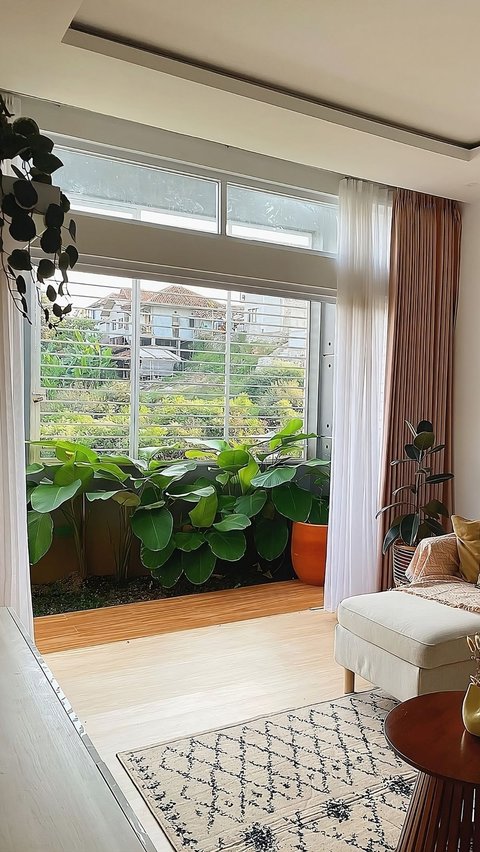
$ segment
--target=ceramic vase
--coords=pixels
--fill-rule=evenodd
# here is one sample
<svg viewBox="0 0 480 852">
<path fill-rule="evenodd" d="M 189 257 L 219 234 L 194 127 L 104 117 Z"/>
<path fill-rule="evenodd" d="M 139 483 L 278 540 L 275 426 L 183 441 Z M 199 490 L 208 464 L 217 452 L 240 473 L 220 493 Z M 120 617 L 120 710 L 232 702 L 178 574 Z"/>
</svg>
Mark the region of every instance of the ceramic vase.
<svg viewBox="0 0 480 852">
<path fill-rule="evenodd" d="M 468 686 L 463 703 L 462 714 L 464 724 L 467 731 L 474 736 L 480 737 L 480 686 L 472 683 Z"/>
</svg>

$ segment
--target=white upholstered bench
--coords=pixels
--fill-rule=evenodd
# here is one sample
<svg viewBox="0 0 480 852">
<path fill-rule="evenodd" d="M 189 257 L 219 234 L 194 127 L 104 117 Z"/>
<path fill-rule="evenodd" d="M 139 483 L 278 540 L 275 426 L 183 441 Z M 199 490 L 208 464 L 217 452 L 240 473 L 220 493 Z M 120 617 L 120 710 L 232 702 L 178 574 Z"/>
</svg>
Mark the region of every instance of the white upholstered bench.
<svg viewBox="0 0 480 852">
<path fill-rule="evenodd" d="M 335 638 L 335 661 L 345 668 L 345 692 L 353 692 L 356 673 L 401 701 L 420 694 L 446 690 L 465 690 L 474 667 L 465 637 L 480 632 L 480 614 L 448 606 L 444 604 L 396 591 L 388 591 L 346 598 L 339 606 Z"/>
</svg>

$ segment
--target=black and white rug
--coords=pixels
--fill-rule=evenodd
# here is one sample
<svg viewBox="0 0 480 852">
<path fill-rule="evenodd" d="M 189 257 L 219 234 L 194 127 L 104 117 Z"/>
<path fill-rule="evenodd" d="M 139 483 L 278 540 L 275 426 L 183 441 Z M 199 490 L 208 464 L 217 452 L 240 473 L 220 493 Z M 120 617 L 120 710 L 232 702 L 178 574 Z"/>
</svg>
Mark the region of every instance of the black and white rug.
<svg viewBox="0 0 480 852">
<path fill-rule="evenodd" d="M 383 720 L 396 702 L 378 690 L 264 717 L 226 728 L 117 755 L 176 850 L 196 852 L 330 852 L 382 852 L 395 849 L 414 781 L 414 772 L 397 758 L 387 745 L 383 733 Z"/>
</svg>

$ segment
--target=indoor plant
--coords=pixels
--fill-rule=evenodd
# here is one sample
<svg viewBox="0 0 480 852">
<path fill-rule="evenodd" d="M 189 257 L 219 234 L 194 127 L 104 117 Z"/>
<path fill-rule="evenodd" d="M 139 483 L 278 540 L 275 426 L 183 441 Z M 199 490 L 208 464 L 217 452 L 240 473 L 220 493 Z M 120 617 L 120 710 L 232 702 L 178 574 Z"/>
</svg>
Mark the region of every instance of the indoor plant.
<svg viewBox="0 0 480 852">
<path fill-rule="evenodd" d="M 313 501 L 311 511 L 306 521 L 294 521 L 292 526 L 291 554 L 293 567 L 299 579 L 306 584 L 323 586 L 325 577 L 328 523 L 328 502 L 325 496 L 319 496 Z M 323 486 L 329 481 L 330 471 L 326 468 L 318 472 L 318 477 L 313 483 L 318 486 Z"/>
<path fill-rule="evenodd" d="M 42 463 L 34 463 L 27 468 L 27 503 L 29 507 L 27 513 L 29 556 L 31 565 L 37 562 L 48 552 L 53 540 L 53 513 L 58 510 L 63 516 L 73 535 L 76 558 L 76 564 L 72 571 L 81 582 L 87 576 L 88 570 L 85 542 L 88 504 L 100 500 L 116 500 L 122 509 L 125 504 L 136 505 L 138 499 L 135 493 L 128 489 L 129 474 L 122 468 L 133 463 L 128 458 L 115 456 L 99 456 L 94 450 L 80 443 L 59 440 L 34 442 L 54 452 L 55 458 Z M 119 553 L 122 544 L 119 540 Z"/>
<path fill-rule="evenodd" d="M 53 141 L 40 132 L 38 125 L 33 119 L 25 117 L 14 119 L 0 93 L 0 195 L 1 205 L 0 228 L 0 260 L 13 301 L 25 318 L 29 318 L 31 308 L 28 296 L 29 280 L 33 281 L 34 293 L 42 306 L 44 320 L 51 329 L 73 309 L 67 293 L 67 270 L 75 265 L 79 254 L 73 244 L 63 245 L 64 234 L 74 242 L 76 238 L 76 223 L 71 219 L 65 225 L 65 216 L 71 208 L 68 199 L 58 188 L 53 188 L 51 175 L 64 164 L 53 152 Z M 6 163 L 15 176 L 6 175 Z M 47 300 L 43 304 L 42 295 Z"/>
<path fill-rule="evenodd" d="M 314 433 L 304 434 L 302 418 L 291 418 L 277 433 L 263 440 L 248 443 L 236 444 L 215 440 L 200 442 L 204 449 L 187 451 L 186 455 L 190 458 L 214 459 L 220 470 L 216 478 L 230 494 L 236 498 L 232 505 L 233 511 L 244 513 L 251 519 L 253 541 L 258 555 L 268 562 L 272 562 L 283 554 L 288 545 L 291 524 L 324 521 L 321 513 L 325 511 L 325 500 L 311 492 L 311 477 L 318 474 L 318 469 L 328 466 L 329 462 L 317 459 L 302 462 L 299 458 L 304 443 L 308 438 L 317 437 Z M 308 485 L 303 483 L 309 477 Z M 317 477 L 315 485 L 321 481 Z"/>
<path fill-rule="evenodd" d="M 431 489 L 453 478 L 453 474 L 448 472 L 433 472 L 432 457 L 444 449 L 445 443 L 436 444 L 433 426 L 430 421 L 422 420 L 416 428 L 408 421 L 404 421 L 412 435 L 412 441 L 406 444 L 404 458 L 391 461 L 391 465 L 413 465 L 413 475 L 410 482 L 395 489 L 392 496 L 399 499 L 384 507 L 377 513 L 377 517 L 388 511 L 395 509 L 397 513 L 391 523 L 384 537 L 382 552 L 386 554 L 393 545 L 393 572 L 396 586 L 406 583 L 405 573 L 418 543 L 425 538 L 446 533 L 439 518 L 448 518 L 450 514 L 449 509 L 439 500 L 431 496 Z"/>
</svg>

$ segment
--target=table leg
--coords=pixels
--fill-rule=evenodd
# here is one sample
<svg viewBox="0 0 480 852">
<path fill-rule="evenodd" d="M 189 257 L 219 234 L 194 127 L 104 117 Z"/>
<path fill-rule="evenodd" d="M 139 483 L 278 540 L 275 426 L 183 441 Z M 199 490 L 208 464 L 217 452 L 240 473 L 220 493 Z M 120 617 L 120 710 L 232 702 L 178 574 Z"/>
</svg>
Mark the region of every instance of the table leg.
<svg viewBox="0 0 480 852">
<path fill-rule="evenodd" d="M 458 782 L 439 779 L 420 772 L 417 779 L 397 848 L 397 852 L 480 852 L 480 836 L 478 828 L 480 803 L 480 788 Z"/>
</svg>

